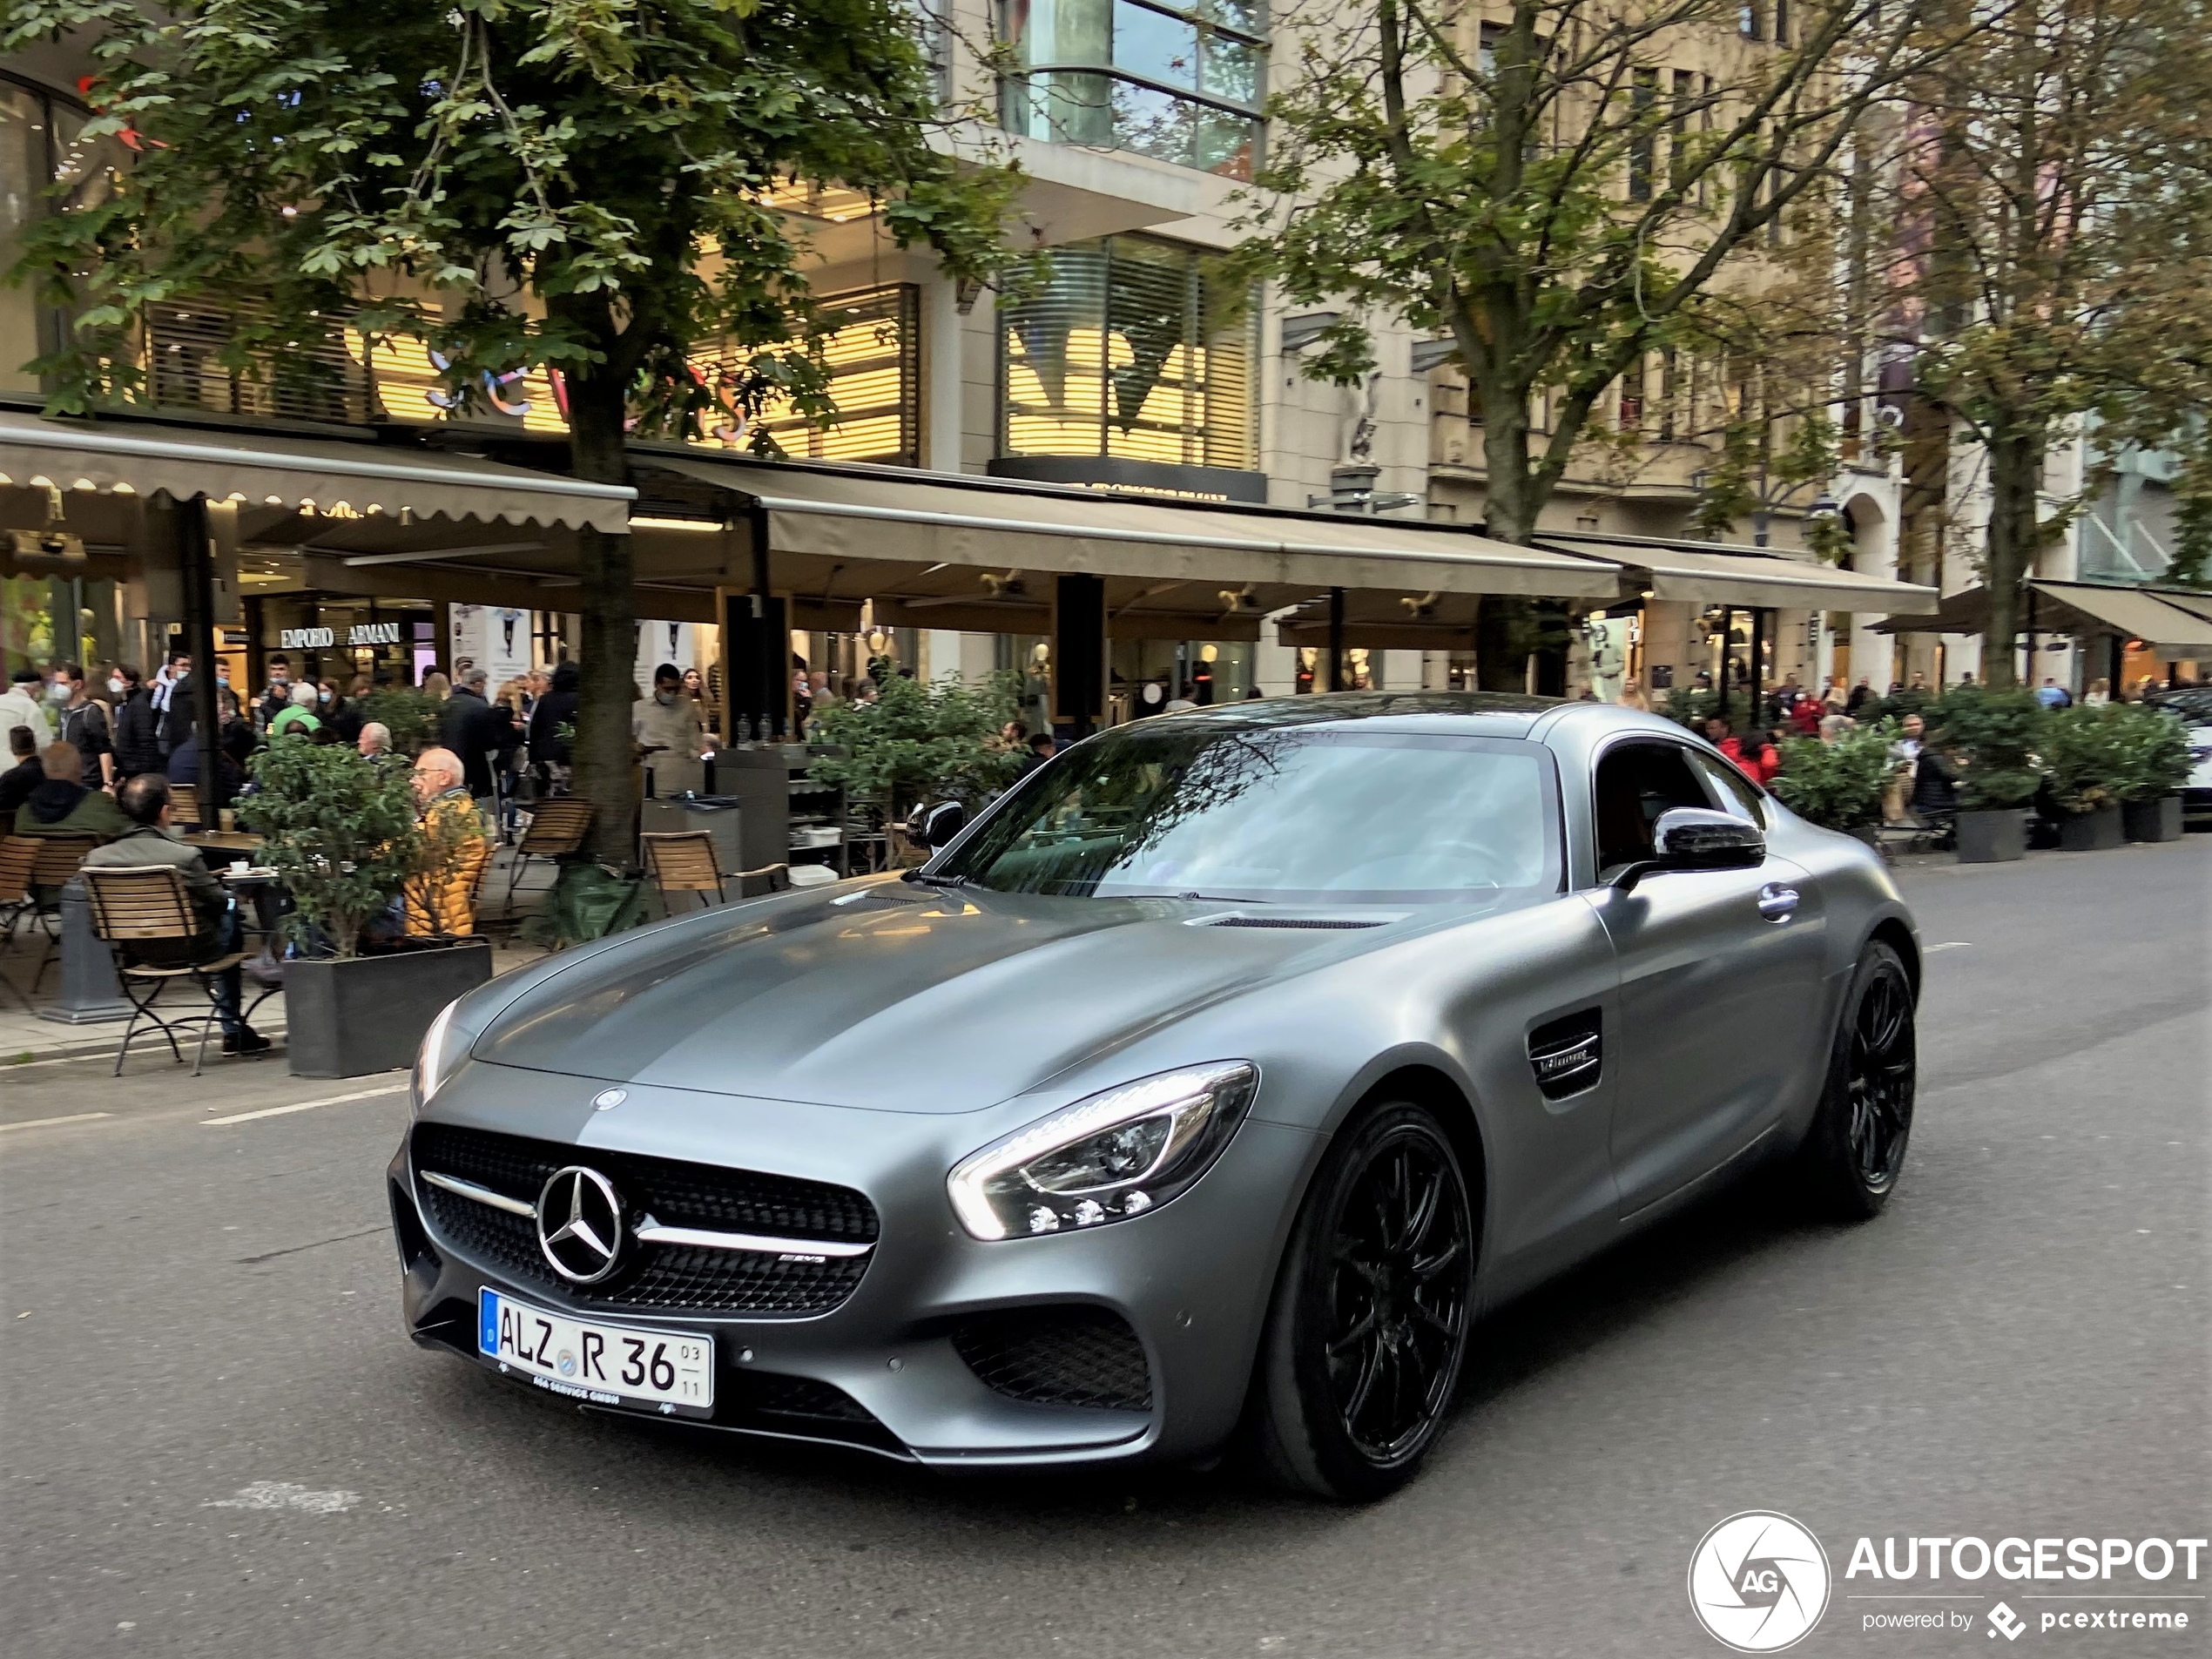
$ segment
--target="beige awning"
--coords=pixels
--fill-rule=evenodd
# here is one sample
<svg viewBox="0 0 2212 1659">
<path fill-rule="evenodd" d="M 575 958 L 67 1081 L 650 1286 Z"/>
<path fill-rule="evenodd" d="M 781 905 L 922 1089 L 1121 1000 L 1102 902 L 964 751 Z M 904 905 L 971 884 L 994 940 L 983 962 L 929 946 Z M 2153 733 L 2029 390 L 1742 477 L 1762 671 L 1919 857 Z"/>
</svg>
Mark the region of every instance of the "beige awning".
<svg viewBox="0 0 2212 1659">
<path fill-rule="evenodd" d="M 1558 541 L 1643 573 L 1645 586 L 1657 599 L 1753 608 L 1884 611 L 1899 615 L 1932 613 L 1939 596 L 1934 588 L 1896 582 L 1769 550 L 1729 544 L 1687 544 L 1653 541 L 1546 535 L 1545 543 Z"/>
<path fill-rule="evenodd" d="M 2026 584 L 2034 597 L 2033 620 L 2038 631 L 2080 635 L 2114 634 L 2140 639 L 2170 660 L 2212 658 L 2212 595 L 2194 602 L 2191 597 L 2136 588 L 2037 579 Z M 1989 599 L 1986 590 L 1978 585 L 1946 597 L 1939 611 L 1922 617 L 1894 617 L 1874 625 L 1879 632 L 1984 633 L 1988 626 Z M 2026 630 L 2031 619 L 2025 595 L 2015 612 L 2015 626 Z"/>
<path fill-rule="evenodd" d="M 785 556 L 848 564 L 890 560 L 911 566 L 1098 575 L 1163 583 L 1294 590 L 1300 597 L 1327 588 L 1610 597 L 1618 593 L 1620 569 L 1604 558 L 1508 545 L 1453 527 L 1367 518 L 1150 502 L 1094 491 L 885 469 L 819 469 L 794 464 L 701 459 L 657 451 L 637 457 L 640 464 L 750 496 L 764 509 L 780 578 Z"/>
<path fill-rule="evenodd" d="M 158 492 L 309 512 L 321 520 L 419 516 L 624 530 L 634 489 L 543 474 L 476 457 L 387 444 L 217 430 L 133 420 L 76 421 L 0 410 L 0 487 L 151 496 Z"/>
<path fill-rule="evenodd" d="M 2036 579 L 2030 584 L 2039 595 L 2046 596 L 2109 626 L 2113 631 L 2141 640 L 2170 659 L 2212 656 L 2212 621 L 2168 598 L 2132 588 Z"/>
</svg>

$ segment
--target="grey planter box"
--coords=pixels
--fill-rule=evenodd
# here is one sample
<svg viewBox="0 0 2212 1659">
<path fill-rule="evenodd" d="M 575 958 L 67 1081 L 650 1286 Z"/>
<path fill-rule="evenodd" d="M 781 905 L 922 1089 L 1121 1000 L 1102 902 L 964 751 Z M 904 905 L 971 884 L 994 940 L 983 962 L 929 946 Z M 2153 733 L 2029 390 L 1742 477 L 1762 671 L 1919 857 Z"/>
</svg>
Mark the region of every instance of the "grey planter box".
<svg viewBox="0 0 2212 1659">
<path fill-rule="evenodd" d="M 2151 800 L 2124 803 L 2121 811 L 2126 840 L 2136 842 L 2162 842 L 2180 840 L 2183 833 L 2184 819 L 2182 797 L 2175 794 Z"/>
<path fill-rule="evenodd" d="M 2122 810 L 2117 806 L 2089 813 L 2068 815 L 2060 823 L 2060 849 L 2070 852 L 2090 852 L 2116 848 L 2123 844 Z"/>
<path fill-rule="evenodd" d="M 410 1066 L 430 1023 L 447 1003 L 491 978 L 491 950 L 488 941 L 469 941 L 455 945 L 339 960 L 300 960 L 286 963 L 287 1048 L 291 1075 L 314 1077 L 347 1077 Z"/>
<path fill-rule="evenodd" d="M 1960 862 L 2013 861 L 2026 857 L 2025 814 L 2020 809 L 1961 811 L 1956 818 L 1957 856 Z"/>
</svg>

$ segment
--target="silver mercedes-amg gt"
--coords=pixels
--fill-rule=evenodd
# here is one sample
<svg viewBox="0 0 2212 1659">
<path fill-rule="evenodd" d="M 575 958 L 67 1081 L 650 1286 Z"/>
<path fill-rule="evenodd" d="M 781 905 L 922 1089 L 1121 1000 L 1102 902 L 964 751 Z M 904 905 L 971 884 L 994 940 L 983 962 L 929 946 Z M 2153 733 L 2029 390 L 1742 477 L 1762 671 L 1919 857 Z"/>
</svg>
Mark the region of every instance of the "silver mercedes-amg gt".
<svg viewBox="0 0 2212 1659">
<path fill-rule="evenodd" d="M 1710 748 L 1661 718 L 1609 707 L 1497 696 L 1368 693 L 1252 703 L 1143 719 L 1066 750 L 964 826 L 949 806 L 927 815 L 922 869 L 709 909 L 557 956 L 484 986 L 444 1011 L 421 1051 L 412 1128 L 388 1174 L 411 1334 L 581 1406 L 867 1448 L 945 1468 L 1208 1459 L 1233 1446 L 1291 1487 L 1345 1500 L 1374 1498 L 1406 1480 L 1436 1436 L 1481 1313 L 1757 1165 L 1777 1164 L 1827 1213 L 1871 1217 L 1894 1190 L 1912 1123 L 1919 952 L 1906 906 L 1868 847 L 1797 819 Z"/>
</svg>

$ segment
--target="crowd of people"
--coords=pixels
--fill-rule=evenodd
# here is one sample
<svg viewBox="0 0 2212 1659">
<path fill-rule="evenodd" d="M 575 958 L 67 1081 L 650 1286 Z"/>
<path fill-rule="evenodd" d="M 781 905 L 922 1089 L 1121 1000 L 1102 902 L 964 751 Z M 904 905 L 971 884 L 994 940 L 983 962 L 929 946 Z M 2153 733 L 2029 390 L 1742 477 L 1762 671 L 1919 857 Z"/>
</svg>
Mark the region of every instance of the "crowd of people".
<svg viewBox="0 0 2212 1659">
<path fill-rule="evenodd" d="M 151 677 L 124 663 L 91 672 L 74 662 L 14 670 L 0 705 L 8 760 L 0 775 L 0 836 L 89 838 L 97 844 L 84 861 L 90 869 L 166 865 L 180 871 L 200 930 L 193 940 L 165 948 L 178 961 L 212 961 L 236 953 L 243 923 L 233 895 L 177 826 L 178 787 L 192 787 L 201 828 L 228 827 L 233 805 L 252 792 L 254 754 L 273 743 L 346 744 L 371 757 L 395 749 L 390 728 L 366 717 L 372 683 L 363 675 L 344 682 L 296 674 L 286 653 L 269 658 L 263 693 L 244 700 L 218 668 L 217 728 L 212 738 L 199 731 L 192 657 L 173 651 Z M 576 717 L 577 677 L 573 665 L 515 681 L 489 695 L 485 671 L 462 660 L 439 709 L 437 740 L 414 759 L 412 788 L 440 862 L 408 885 L 375 932 L 408 935 L 473 933 L 476 880 L 489 856 L 490 806 L 505 795 L 497 782 L 525 752 L 542 756 L 547 768 L 567 765 L 565 731 Z M 233 965 L 212 978 L 225 1053 L 255 1054 L 271 1046 L 241 1016 L 240 969 Z M 444 677 L 432 674 L 422 689 L 436 693 Z"/>
</svg>

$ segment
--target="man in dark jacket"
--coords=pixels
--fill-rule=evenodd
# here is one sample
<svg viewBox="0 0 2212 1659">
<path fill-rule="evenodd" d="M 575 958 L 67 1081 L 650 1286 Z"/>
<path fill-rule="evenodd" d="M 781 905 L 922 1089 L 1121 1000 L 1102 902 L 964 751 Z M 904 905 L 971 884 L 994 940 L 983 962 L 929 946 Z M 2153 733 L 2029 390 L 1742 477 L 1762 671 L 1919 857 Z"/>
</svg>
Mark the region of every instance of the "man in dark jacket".
<svg viewBox="0 0 2212 1659">
<path fill-rule="evenodd" d="M 245 780 L 239 768 L 229 754 L 220 748 L 217 750 L 216 785 L 211 789 L 203 786 L 199 749 L 196 728 L 187 724 L 172 747 L 166 764 L 166 779 L 172 783 L 194 786 L 204 823 L 212 826 L 216 810 L 233 803 Z"/>
<path fill-rule="evenodd" d="M 555 666 L 549 691 L 538 699 L 533 710 L 529 732 L 531 759 L 535 765 L 569 765 L 571 759 L 570 745 L 557 736 L 559 726 L 575 725 L 579 704 L 580 671 L 576 664 L 565 662 Z"/>
<path fill-rule="evenodd" d="M 495 774 L 502 768 L 506 756 L 520 745 L 521 736 L 514 725 L 511 712 L 503 703 L 493 705 L 486 698 L 488 671 L 473 666 L 462 672 L 442 714 L 441 743 L 461 759 L 468 792 L 482 805 L 495 794 Z"/>
<path fill-rule="evenodd" d="M 78 664 L 63 664 L 56 669 L 56 684 L 66 688 L 67 697 L 57 716 L 57 740 L 77 748 L 82 759 L 84 786 L 90 790 L 111 789 L 115 782 L 111 726 L 105 706 L 91 698 L 84 668 Z"/>
<path fill-rule="evenodd" d="M 84 788 L 81 781 L 83 759 L 72 745 L 58 742 L 48 745 L 40 754 L 44 779 L 30 792 L 17 815 L 12 833 L 19 837 L 92 836 L 105 841 L 120 835 L 130 827 L 110 795 Z"/>
<path fill-rule="evenodd" d="M 118 840 L 87 854 L 86 868 L 131 868 L 164 866 L 179 870 L 201 932 L 192 941 L 151 941 L 131 948 L 139 960 L 158 967 L 210 961 L 238 951 L 241 928 L 233 901 L 209 871 L 199 852 L 171 834 L 171 794 L 167 780 L 156 772 L 129 779 L 118 791 L 118 806 L 132 826 Z M 253 1055 L 266 1051 L 273 1044 L 246 1024 L 241 1011 L 241 969 L 235 962 L 213 977 L 215 1010 L 224 1033 L 222 1046 L 225 1054 Z"/>
<path fill-rule="evenodd" d="M 37 734 L 28 726 L 19 725 L 9 730 L 8 736 L 12 768 L 0 774 L 0 833 L 5 833 L 11 826 L 15 815 L 33 789 L 44 781 L 44 774 L 37 755 Z"/>
<path fill-rule="evenodd" d="M 138 669 L 125 665 L 117 671 L 125 688 L 115 711 L 113 738 L 116 774 L 118 783 L 141 772 L 164 771 L 164 759 L 159 745 L 159 711 L 155 708 L 152 689 L 144 685 Z"/>
</svg>

